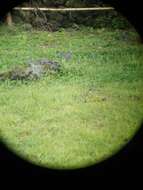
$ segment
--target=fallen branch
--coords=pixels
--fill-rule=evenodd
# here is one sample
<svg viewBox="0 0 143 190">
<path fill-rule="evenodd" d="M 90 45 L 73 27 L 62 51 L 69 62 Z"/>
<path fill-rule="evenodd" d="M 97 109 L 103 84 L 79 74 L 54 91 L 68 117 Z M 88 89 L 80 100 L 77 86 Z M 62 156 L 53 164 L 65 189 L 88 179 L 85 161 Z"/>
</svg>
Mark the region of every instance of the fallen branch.
<svg viewBox="0 0 143 190">
<path fill-rule="evenodd" d="M 114 10 L 114 8 L 112 7 L 96 7 L 82 8 L 41 8 L 37 7 L 39 8 L 35 7 L 37 8 L 33 7 L 15 7 L 14 10 L 18 10 L 29 11 L 38 11 L 36 10 L 45 11 L 54 11 L 56 12 L 61 11 L 59 12 L 64 11 L 93 11 L 108 10 Z"/>
</svg>

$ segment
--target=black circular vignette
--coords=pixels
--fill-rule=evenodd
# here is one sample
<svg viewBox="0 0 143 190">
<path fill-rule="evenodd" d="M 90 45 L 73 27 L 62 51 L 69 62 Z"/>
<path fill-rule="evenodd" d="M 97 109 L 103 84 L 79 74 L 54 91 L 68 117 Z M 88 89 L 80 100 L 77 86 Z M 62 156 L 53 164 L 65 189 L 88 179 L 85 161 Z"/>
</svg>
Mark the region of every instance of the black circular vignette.
<svg viewBox="0 0 143 190">
<path fill-rule="evenodd" d="M 120 177 L 120 180 L 125 178 L 130 177 L 130 181 L 136 177 L 140 178 L 141 177 L 140 173 L 143 168 L 143 151 L 142 147 L 143 127 L 143 122 L 138 132 L 130 142 L 121 150 L 117 154 L 106 160 L 94 166 L 89 167 L 81 169 L 73 170 L 55 170 L 44 168 L 30 164 L 17 156 L 11 151 L 1 141 L 0 148 L 0 163 L 1 179 L 9 179 L 14 178 L 17 180 L 19 177 L 24 180 L 28 177 L 37 177 L 43 180 L 45 176 L 47 181 L 53 178 L 57 177 L 57 178 L 66 176 L 71 177 L 94 177 L 94 181 L 102 177 L 102 181 L 105 178 L 112 178 L 112 179 Z M 118 0 L 118 4 L 116 0 L 104 0 L 108 3 L 115 7 L 117 11 L 121 12 L 133 25 L 143 38 L 143 27 L 142 23 L 143 13 L 141 3 L 142 2 L 138 0 L 134 1 L 128 0 Z M 24 1 L 16 1 L 4 0 L 0 5 L 0 16 L 6 15 L 4 14 L 15 6 Z"/>
</svg>

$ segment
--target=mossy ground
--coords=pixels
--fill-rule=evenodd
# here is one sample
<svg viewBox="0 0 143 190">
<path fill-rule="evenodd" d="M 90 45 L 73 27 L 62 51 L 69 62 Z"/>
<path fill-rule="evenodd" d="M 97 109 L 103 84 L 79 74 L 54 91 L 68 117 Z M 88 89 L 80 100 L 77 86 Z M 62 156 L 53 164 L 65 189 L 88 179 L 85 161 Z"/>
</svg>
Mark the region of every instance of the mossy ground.
<svg viewBox="0 0 143 190">
<path fill-rule="evenodd" d="M 19 81 L 10 81 L 0 82 L 0 135 L 2 140 L 14 151 L 22 157 L 32 162 L 46 167 L 62 169 L 84 167 L 98 162 L 113 154 L 129 141 L 138 129 L 142 119 L 143 115 L 143 45 L 139 43 L 138 36 L 134 30 L 126 31 L 127 35 L 125 35 L 125 31 L 117 30 L 82 28 L 78 31 L 72 29 L 62 30 L 54 33 L 38 31 L 25 31 L 20 28 L 15 27 L 11 29 L 1 25 L 0 30 L 0 67 L 1 71 L 5 71 L 17 65 L 23 65 L 29 60 L 33 60 L 41 58 L 46 58 L 54 61 L 58 61 L 62 66 L 62 71 L 57 74 L 52 74 L 36 81 L 23 82 Z M 72 58 L 67 61 L 64 57 L 59 56 L 59 52 L 72 52 Z"/>
</svg>

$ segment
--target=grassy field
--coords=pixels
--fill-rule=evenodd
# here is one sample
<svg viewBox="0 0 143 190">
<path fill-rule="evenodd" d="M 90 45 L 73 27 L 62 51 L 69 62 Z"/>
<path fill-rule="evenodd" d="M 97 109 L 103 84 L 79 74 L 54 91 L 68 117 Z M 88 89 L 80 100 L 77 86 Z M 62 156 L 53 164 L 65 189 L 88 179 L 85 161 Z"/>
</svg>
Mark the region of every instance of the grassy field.
<svg viewBox="0 0 143 190">
<path fill-rule="evenodd" d="M 2 140 L 15 152 L 20 156 L 36 164 L 58 169 L 80 168 L 97 163 L 115 153 L 124 145 L 129 141 L 138 129 L 143 117 L 143 46 L 138 40 L 138 35 L 132 30 L 127 31 L 103 29 L 82 28 L 78 31 L 70 29 L 52 33 L 39 31 L 25 31 L 20 27 L 8 28 L 2 25 L 0 28 L 0 72 L 5 71 L 17 65 L 24 65 L 30 60 L 35 60 L 41 58 L 47 58 L 54 61 L 58 61 L 61 65 L 61 73 L 48 76 L 36 81 L 23 82 L 19 81 L 10 81 L 0 82 L 0 135 Z M 62 55 L 70 51 L 70 57 L 68 60 Z"/>
</svg>

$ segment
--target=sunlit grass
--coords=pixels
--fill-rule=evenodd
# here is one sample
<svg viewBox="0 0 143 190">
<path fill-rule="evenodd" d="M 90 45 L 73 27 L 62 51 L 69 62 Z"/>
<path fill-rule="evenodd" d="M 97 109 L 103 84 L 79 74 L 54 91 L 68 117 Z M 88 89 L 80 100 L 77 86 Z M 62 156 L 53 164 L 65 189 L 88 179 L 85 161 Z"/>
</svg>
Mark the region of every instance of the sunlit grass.
<svg viewBox="0 0 143 190">
<path fill-rule="evenodd" d="M 124 31 L 116 30 L 113 31 L 106 29 L 95 30 L 83 27 L 81 31 L 70 30 L 52 33 L 36 31 L 28 32 L 15 28 L 9 32 L 7 28 L 1 26 L 0 31 L 0 70 L 4 71 L 20 64 L 24 65 L 27 61 L 42 58 L 46 58 L 57 61 L 61 64 L 61 72 L 56 75 L 51 75 L 36 81 L 23 82 L 19 81 L 15 82 L 8 81 L 0 82 L 0 124 L 1 138 L 16 152 L 23 157 L 37 164 L 53 168 L 78 168 L 93 164 L 98 162 L 112 154 L 128 142 L 137 130 L 141 122 L 143 115 L 143 66 L 142 62 L 143 58 L 143 46 L 139 43 L 137 34 L 133 31 L 129 30 L 124 40 Z M 66 60 L 61 56 L 57 52 L 67 52 L 70 51 L 72 55 L 71 60 Z"/>
</svg>

